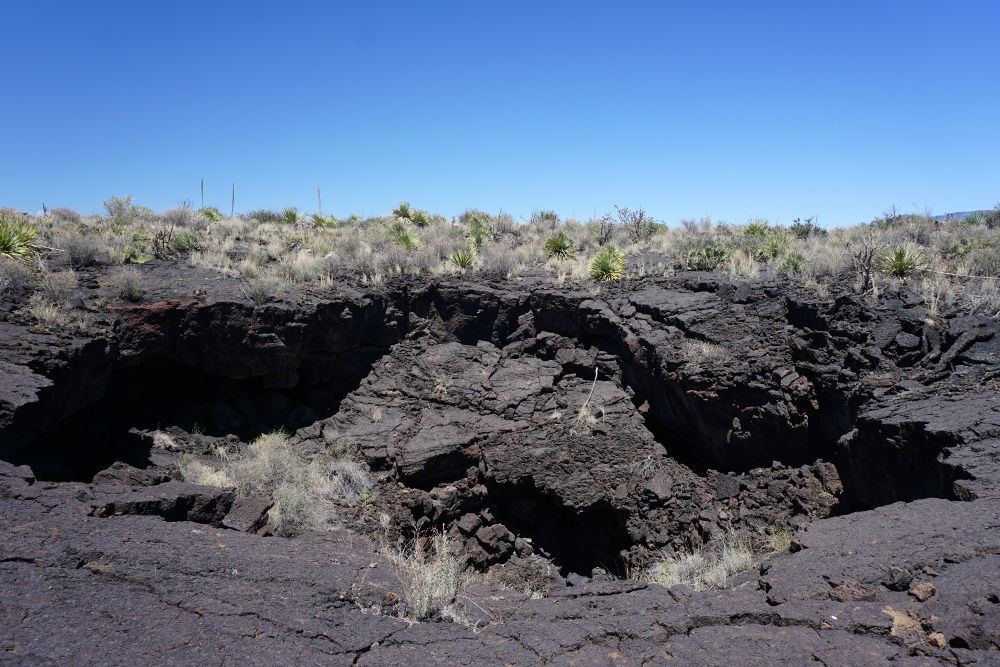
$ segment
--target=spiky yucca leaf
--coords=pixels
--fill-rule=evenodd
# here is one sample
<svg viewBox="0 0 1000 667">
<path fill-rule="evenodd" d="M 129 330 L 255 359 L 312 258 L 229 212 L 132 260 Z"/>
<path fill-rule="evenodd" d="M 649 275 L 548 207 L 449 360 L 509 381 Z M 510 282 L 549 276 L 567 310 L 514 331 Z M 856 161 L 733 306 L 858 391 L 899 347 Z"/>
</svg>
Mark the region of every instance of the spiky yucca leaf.
<svg viewBox="0 0 1000 667">
<path fill-rule="evenodd" d="M 38 230 L 25 220 L 6 218 L 0 218 L 0 256 L 16 259 L 25 259 L 29 257 L 38 249 Z"/>
<path fill-rule="evenodd" d="M 546 239 L 543 247 L 547 257 L 565 260 L 574 258 L 575 253 L 575 248 L 572 239 L 564 232 L 560 232 Z"/>
<path fill-rule="evenodd" d="M 610 245 L 603 250 L 595 255 L 590 264 L 589 269 L 589 274 L 592 279 L 603 282 L 611 281 L 620 279 L 624 276 L 625 266 L 625 255 L 614 246 Z"/>
<path fill-rule="evenodd" d="M 901 278 L 907 277 L 924 266 L 924 257 L 920 250 L 908 244 L 903 244 L 883 249 L 876 261 L 876 266 L 886 274 Z"/>
</svg>

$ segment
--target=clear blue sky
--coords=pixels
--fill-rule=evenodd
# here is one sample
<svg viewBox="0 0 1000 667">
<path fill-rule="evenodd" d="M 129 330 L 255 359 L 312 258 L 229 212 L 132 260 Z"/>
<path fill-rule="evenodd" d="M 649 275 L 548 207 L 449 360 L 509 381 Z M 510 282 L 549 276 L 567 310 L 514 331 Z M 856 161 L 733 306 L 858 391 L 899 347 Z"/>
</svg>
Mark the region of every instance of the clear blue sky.
<svg viewBox="0 0 1000 667">
<path fill-rule="evenodd" d="M 228 210 L 231 183 L 236 183 L 236 211 L 292 205 L 314 211 L 316 184 L 322 185 L 325 212 L 337 215 L 385 213 L 401 200 L 450 216 L 472 206 L 526 217 L 536 208 L 582 218 L 619 206 L 640 206 L 668 223 L 703 214 L 737 223 L 754 216 L 785 223 L 797 216 L 818 215 L 825 226 L 868 220 L 889 207 L 938 213 L 995 206 L 1000 197 L 1000 1 L 806 2 L 139 2 L 0 0 L 3 158 L 0 162 L 0 204 L 36 211 L 43 203 L 96 213 L 107 196 L 127 193 L 158 211 L 199 197 L 199 178 L 206 181 L 206 203 Z"/>
</svg>

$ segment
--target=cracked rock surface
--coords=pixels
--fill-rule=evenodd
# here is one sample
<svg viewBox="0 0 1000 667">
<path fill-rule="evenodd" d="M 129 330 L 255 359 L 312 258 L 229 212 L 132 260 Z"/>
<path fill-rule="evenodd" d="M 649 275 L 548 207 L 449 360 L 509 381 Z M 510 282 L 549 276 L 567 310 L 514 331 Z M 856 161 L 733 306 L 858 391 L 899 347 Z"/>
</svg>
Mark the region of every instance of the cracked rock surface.
<svg viewBox="0 0 1000 667">
<path fill-rule="evenodd" d="M 94 329 L 76 336 L 43 331 L 9 316 L 0 322 L 0 660 L 14 664 L 661 664 L 999 664 L 1000 645 L 1000 325 L 968 316 L 931 318 L 913 294 L 887 295 L 876 308 L 848 295 L 823 303 L 784 284 L 738 284 L 711 274 L 616 285 L 601 291 L 529 283 L 402 280 L 371 290 L 349 287 L 255 309 L 229 284 L 201 301 L 169 294 L 169 267 L 150 267 L 166 276 L 154 302 L 111 310 L 95 304 Z M 210 458 L 219 446 L 237 449 L 274 427 L 286 428 L 296 449 L 313 456 L 352 451 L 372 470 L 375 486 L 367 502 L 343 509 L 342 528 L 288 538 L 267 528 L 271 500 L 181 481 L 176 468 L 182 456 Z M 631 580 L 627 576 L 661 556 L 701 547 L 730 530 L 764 535 L 778 528 L 794 533 L 788 550 L 763 556 L 725 590 L 698 591 Z M 407 582 L 380 547 L 383 539 L 407 540 L 431 531 L 445 532 L 470 570 L 505 573 L 506 587 L 487 577 L 460 590 L 445 614 L 417 622 L 407 617 Z"/>
</svg>

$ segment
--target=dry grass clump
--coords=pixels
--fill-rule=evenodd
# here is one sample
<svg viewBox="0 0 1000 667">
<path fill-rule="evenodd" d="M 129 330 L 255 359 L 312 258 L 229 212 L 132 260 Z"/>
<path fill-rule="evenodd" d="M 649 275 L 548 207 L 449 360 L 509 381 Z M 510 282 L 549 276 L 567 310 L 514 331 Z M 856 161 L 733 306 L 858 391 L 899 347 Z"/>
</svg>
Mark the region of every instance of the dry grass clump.
<svg viewBox="0 0 1000 667">
<path fill-rule="evenodd" d="M 726 588 L 733 576 L 748 571 L 755 566 L 755 558 L 749 542 L 746 538 L 733 531 L 702 549 L 679 555 L 672 555 L 657 563 L 648 569 L 638 573 L 637 579 L 657 583 L 669 587 L 683 584 L 695 590 L 716 589 Z"/>
<path fill-rule="evenodd" d="M 112 280 L 112 284 L 116 294 L 120 298 L 124 300 L 133 302 L 141 299 L 145 292 L 143 279 L 141 273 L 134 267 L 123 267 L 117 271 Z"/>
<path fill-rule="evenodd" d="M 68 270 L 46 273 L 39 279 L 37 295 L 52 305 L 61 306 L 65 304 L 78 288 L 78 279 L 76 274 L 72 269 Z"/>
<path fill-rule="evenodd" d="M 243 454 L 231 454 L 220 450 L 221 465 L 217 467 L 192 459 L 182 463 L 181 470 L 185 480 L 201 484 L 235 488 L 238 496 L 263 496 L 275 501 L 268 517 L 280 534 L 292 535 L 312 530 L 323 530 L 336 524 L 336 502 L 358 503 L 374 484 L 367 467 L 353 460 L 329 458 L 325 456 L 307 457 L 294 449 L 286 433 L 277 432 L 259 436 Z"/>
<path fill-rule="evenodd" d="M 686 339 L 681 345 L 681 352 L 683 357 L 687 362 L 695 364 L 713 362 L 720 362 L 728 360 L 732 356 L 728 350 L 720 345 L 706 341 L 694 340 Z"/>
<path fill-rule="evenodd" d="M 99 257 L 107 252 L 100 237 L 92 234 L 84 234 L 78 231 L 68 231 L 57 235 L 54 239 L 55 246 L 65 250 L 70 265 L 74 268 L 83 268 L 91 266 L 97 263 Z"/>
<path fill-rule="evenodd" d="M 418 540 L 406 548 L 388 553 L 401 579 L 407 589 L 406 596 L 410 613 L 416 620 L 425 619 L 442 610 L 453 601 L 457 593 L 472 577 L 465 570 L 464 562 L 456 553 L 445 534 L 437 534 L 425 540 Z"/>
</svg>

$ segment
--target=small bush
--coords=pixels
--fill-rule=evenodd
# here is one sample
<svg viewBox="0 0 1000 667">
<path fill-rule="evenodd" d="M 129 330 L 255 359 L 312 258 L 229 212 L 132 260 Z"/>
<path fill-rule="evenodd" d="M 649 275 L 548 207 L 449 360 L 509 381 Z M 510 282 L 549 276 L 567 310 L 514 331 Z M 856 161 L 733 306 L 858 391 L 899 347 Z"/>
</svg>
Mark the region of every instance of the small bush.
<svg viewBox="0 0 1000 667">
<path fill-rule="evenodd" d="M 243 289 L 245 296 L 258 307 L 274 300 L 281 291 L 283 284 L 281 280 L 275 276 L 270 274 L 261 274 L 248 278 L 245 282 Z"/>
<path fill-rule="evenodd" d="M 35 294 L 30 298 L 27 306 L 24 312 L 35 321 L 47 326 L 52 326 L 64 323 L 66 319 L 66 314 L 60 306 L 51 302 L 40 294 Z"/>
<path fill-rule="evenodd" d="M 401 580 L 407 587 L 407 598 L 412 616 L 418 620 L 424 619 L 441 610 L 454 600 L 456 594 L 469 577 L 465 572 L 463 562 L 453 552 L 446 535 L 438 534 L 430 539 L 426 548 L 421 548 L 415 545 L 409 549 L 391 554 L 390 557 L 396 566 Z"/>
<path fill-rule="evenodd" d="M 555 258 L 563 260 L 572 259 L 575 255 L 575 249 L 573 241 L 565 232 L 561 231 L 545 240 L 543 247 L 544 251 L 548 258 Z"/>
<path fill-rule="evenodd" d="M 36 278 L 30 267 L 26 263 L 0 258 L 0 292 L 20 292 L 31 287 L 35 284 Z"/>
<path fill-rule="evenodd" d="M 198 212 L 200 213 L 211 222 L 217 222 L 221 220 L 226 216 L 216 207 L 202 207 Z"/>
<path fill-rule="evenodd" d="M 760 238 L 768 235 L 772 231 L 767 221 L 768 220 L 755 219 L 748 222 L 743 228 L 742 232 L 744 236 L 754 238 Z"/>
<path fill-rule="evenodd" d="M 97 263 L 99 257 L 104 249 L 100 239 L 92 235 L 87 235 L 74 230 L 62 234 L 56 237 L 55 244 L 66 252 L 70 265 L 74 268 L 83 268 L 91 266 Z"/>
<path fill-rule="evenodd" d="M 288 224 L 296 224 L 300 218 L 300 213 L 296 207 L 286 207 L 281 212 L 279 221 Z"/>
<path fill-rule="evenodd" d="M 263 209 L 256 209 L 246 214 L 246 218 L 262 223 L 276 223 L 284 221 L 280 213 L 271 210 Z"/>
<path fill-rule="evenodd" d="M 120 268 L 113 278 L 113 286 L 118 297 L 126 301 L 134 302 L 140 300 L 144 294 L 143 281 L 141 273 L 133 266 Z"/>
<path fill-rule="evenodd" d="M 58 207 L 50 210 L 50 215 L 56 220 L 63 223 L 73 225 L 78 225 L 82 223 L 83 219 L 80 213 L 72 209 L 63 207 Z"/>
<path fill-rule="evenodd" d="M 595 255 L 591 261 L 589 267 L 589 275 L 594 280 L 602 282 L 612 281 L 620 279 L 624 276 L 626 259 L 624 254 L 615 247 L 610 245 L 603 250 Z"/>
<path fill-rule="evenodd" d="M 888 275 L 904 278 L 924 267 L 924 261 L 923 254 L 916 248 L 908 244 L 903 244 L 883 249 L 876 259 L 876 267 Z"/>
<path fill-rule="evenodd" d="M 131 194 L 124 197 L 120 197 L 114 196 L 104 201 L 103 204 L 108 217 L 115 225 L 126 225 L 135 221 L 143 211 L 133 203 L 133 198 Z"/>
<path fill-rule="evenodd" d="M 182 231 L 173 235 L 170 242 L 173 249 L 179 252 L 184 252 L 200 250 L 202 246 L 201 237 L 195 232 L 191 231 Z"/>
<path fill-rule="evenodd" d="M 521 270 L 522 264 L 516 251 L 512 248 L 498 244 L 494 244 L 483 249 L 479 254 L 480 262 L 480 269 L 482 273 L 510 278 Z"/>
<path fill-rule="evenodd" d="M 35 254 L 38 249 L 38 230 L 26 220 L 12 217 L 0 217 L 0 256 L 15 259 L 26 260 Z"/>
<path fill-rule="evenodd" d="M 799 218 L 795 218 L 789 228 L 790 233 L 799 239 L 805 239 L 811 236 L 827 236 L 827 231 L 815 223 L 815 218 L 806 218 L 804 222 Z"/>
<path fill-rule="evenodd" d="M 715 271 L 728 259 L 732 252 L 730 248 L 721 244 L 714 242 L 706 242 L 691 250 L 688 254 L 685 261 L 686 267 L 690 270 Z"/>
<path fill-rule="evenodd" d="M 38 294 L 51 304 L 58 305 L 65 304 L 78 288 L 78 281 L 75 272 L 71 270 L 62 271 L 44 274 L 38 282 Z"/>
</svg>

